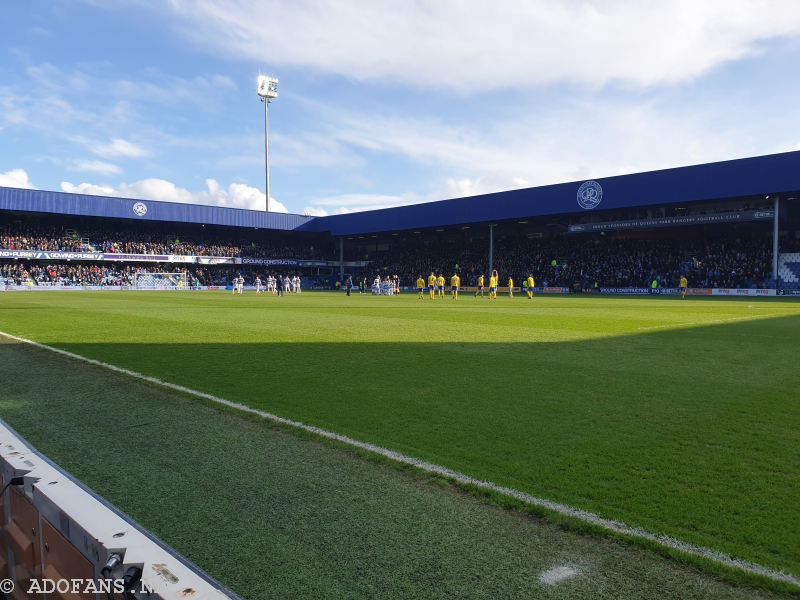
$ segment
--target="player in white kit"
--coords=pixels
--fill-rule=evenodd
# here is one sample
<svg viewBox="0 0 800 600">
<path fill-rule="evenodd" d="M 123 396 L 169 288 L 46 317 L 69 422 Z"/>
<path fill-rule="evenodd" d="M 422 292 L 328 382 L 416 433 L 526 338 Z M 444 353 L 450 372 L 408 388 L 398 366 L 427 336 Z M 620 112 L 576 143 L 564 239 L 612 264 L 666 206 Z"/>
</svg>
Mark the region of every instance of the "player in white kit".
<svg viewBox="0 0 800 600">
<path fill-rule="evenodd" d="M 262 283 L 260 277 L 261 276 L 257 276 L 255 280 L 256 293 L 260 295 L 262 288 Z"/>
</svg>

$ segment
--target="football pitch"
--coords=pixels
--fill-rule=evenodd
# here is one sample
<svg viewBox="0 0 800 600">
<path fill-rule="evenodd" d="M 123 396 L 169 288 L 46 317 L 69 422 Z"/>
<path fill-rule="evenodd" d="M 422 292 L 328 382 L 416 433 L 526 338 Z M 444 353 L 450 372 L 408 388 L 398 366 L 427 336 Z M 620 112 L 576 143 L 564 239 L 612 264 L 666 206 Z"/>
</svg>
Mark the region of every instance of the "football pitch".
<svg viewBox="0 0 800 600">
<path fill-rule="evenodd" d="M 419 300 L 414 292 L 391 298 L 321 292 L 281 297 L 186 291 L 182 292 L 19 292 L 0 295 L 0 331 L 35 341 L 369 443 L 505 487 L 800 577 L 800 370 L 800 302 L 783 299 L 543 296 L 490 300 L 463 293 L 460 299 Z M 125 430 L 126 423 L 147 423 L 134 394 L 126 400 L 129 412 L 114 425 L 129 440 L 128 459 L 135 462 L 137 429 Z M 1 404 L 3 417 L 25 434 L 35 418 L 50 419 L 49 407 L 37 416 L 27 404 L 25 419 L 10 405 Z M 2 379 L 25 378 L 25 362 L 15 358 L 13 373 L 6 362 Z M 200 461 L 208 459 L 216 446 L 201 438 L 193 450 Z M 155 501 L 165 520 L 175 518 L 176 507 Z M 44 394 L 59 381 L 38 381 L 32 385 Z M 80 416 L 83 409 L 79 397 L 67 411 Z M 181 428 L 181 422 L 158 423 L 159 428 Z M 59 357 L 79 373 L 85 366 Z M 97 422 L 99 441 L 109 425 Z"/>
</svg>

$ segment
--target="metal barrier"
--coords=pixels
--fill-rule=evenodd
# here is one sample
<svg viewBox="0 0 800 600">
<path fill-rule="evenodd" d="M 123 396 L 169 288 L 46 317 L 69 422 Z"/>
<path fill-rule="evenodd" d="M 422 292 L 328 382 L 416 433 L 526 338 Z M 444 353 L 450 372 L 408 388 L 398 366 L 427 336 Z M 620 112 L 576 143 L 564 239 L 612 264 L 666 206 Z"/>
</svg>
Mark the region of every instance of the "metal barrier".
<svg viewBox="0 0 800 600">
<path fill-rule="evenodd" d="M 115 598 L 160 599 L 187 598 L 208 600 L 239 599 L 237 595 L 219 583 L 36 451 L 4 422 L 0 419 L 0 481 L 3 487 L 0 496 L 0 593 L 15 600 L 35 598 L 45 600 L 106 599 L 111 592 Z"/>
</svg>

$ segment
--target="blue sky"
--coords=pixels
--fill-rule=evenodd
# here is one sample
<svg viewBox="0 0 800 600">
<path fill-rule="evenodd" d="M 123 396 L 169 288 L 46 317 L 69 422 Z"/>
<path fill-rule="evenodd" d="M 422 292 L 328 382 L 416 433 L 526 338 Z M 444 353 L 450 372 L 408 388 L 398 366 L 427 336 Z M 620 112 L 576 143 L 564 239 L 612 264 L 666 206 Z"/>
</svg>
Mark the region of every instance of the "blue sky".
<svg viewBox="0 0 800 600">
<path fill-rule="evenodd" d="M 0 185 L 256 208 L 264 208 L 263 108 L 254 91 L 258 72 L 272 73 L 280 79 L 279 97 L 270 107 L 271 196 L 277 209 L 296 213 L 331 214 L 747 156 L 800 149 L 800 2 L 727 0 L 642 2 L 506 0 L 494 4 L 476 0 L 271 1 L 267 0 L 135 0 L 101 1 L 35 0 L 0 4 Z"/>
</svg>

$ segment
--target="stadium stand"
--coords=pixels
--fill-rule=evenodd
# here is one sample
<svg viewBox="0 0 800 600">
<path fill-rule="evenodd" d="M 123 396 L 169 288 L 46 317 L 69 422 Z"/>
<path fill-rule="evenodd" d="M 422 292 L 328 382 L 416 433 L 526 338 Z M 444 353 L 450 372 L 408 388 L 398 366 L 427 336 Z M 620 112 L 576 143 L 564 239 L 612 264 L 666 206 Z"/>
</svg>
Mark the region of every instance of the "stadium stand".
<svg viewBox="0 0 800 600">
<path fill-rule="evenodd" d="M 727 227 L 695 239 L 681 237 L 654 239 L 641 237 L 556 234 L 546 240 L 499 232 L 494 251 L 501 281 L 511 277 L 520 282 L 529 272 L 545 285 L 572 287 L 575 283 L 596 282 L 602 287 L 641 286 L 655 278 L 664 285 L 676 285 L 681 275 L 686 275 L 697 287 L 766 287 L 770 282 L 770 241 L 765 233 L 738 227 Z M 197 253 L 206 256 L 254 256 L 285 257 L 311 256 L 311 252 L 301 247 L 252 245 L 255 241 L 239 240 L 238 245 L 216 244 L 208 246 L 160 238 L 148 233 L 125 232 L 116 239 L 104 235 L 101 242 L 95 231 L 85 235 L 88 243 L 50 230 L 14 227 L 5 224 L 0 242 L 4 249 L 56 251 L 97 251 L 100 247 L 106 255 L 120 253 L 153 254 Z M 460 271 L 469 284 L 487 269 L 488 243 L 486 239 L 464 238 L 462 243 L 414 237 L 397 241 L 386 251 L 364 252 L 363 275 L 396 274 L 409 285 L 419 274 Z M 174 265 L 116 263 L 112 262 L 51 262 L 46 264 L 17 260 L 0 263 L 0 275 L 20 285 L 30 279 L 36 285 L 130 285 L 134 271 L 144 269 L 153 272 L 176 271 Z M 224 265 L 181 267 L 192 282 L 197 279 L 203 285 L 225 285 L 240 271 L 249 282 L 266 274 L 267 270 Z M 797 283 L 798 255 L 789 254 L 782 260 L 780 274 L 787 283 Z"/>
<path fill-rule="evenodd" d="M 332 246 L 319 239 L 316 245 L 300 246 L 280 240 L 270 240 L 262 236 L 245 236 L 240 233 L 226 238 L 224 232 L 203 228 L 199 231 L 188 228 L 175 227 L 165 231 L 142 231 L 141 227 L 110 228 L 71 222 L 67 219 L 61 224 L 44 224 L 17 217 L 16 223 L 0 225 L 0 248 L 15 250 L 70 251 L 77 252 L 84 251 L 110 253 L 235 257 L 313 259 L 321 260 L 333 258 Z"/>
<path fill-rule="evenodd" d="M 663 286 L 675 286 L 683 274 L 694 287 L 797 289 L 794 258 L 783 256 L 778 280 L 773 277 L 775 231 L 780 221 L 779 253 L 800 252 L 800 151 L 775 155 L 547 186 L 437 202 L 317 218 L 216 207 L 5 188 L 0 188 L 0 276 L 17 284 L 126 286 L 137 269 L 158 272 L 186 271 L 188 280 L 203 285 L 226 285 L 240 272 L 249 282 L 270 273 L 297 274 L 334 287 L 351 275 L 356 281 L 398 275 L 402 286 L 411 286 L 419 274 L 460 272 L 464 286 L 474 284 L 479 274 L 498 269 L 502 283 L 511 277 L 520 282 L 531 272 L 539 285 L 591 290 L 648 286 L 654 278 Z"/>
<path fill-rule="evenodd" d="M 135 273 L 159 273 L 184 272 L 189 288 L 197 281 L 200 286 L 225 286 L 230 285 L 234 277 L 241 273 L 249 285 L 258 277 L 265 278 L 267 274 L 293 275 L 294 271 L 287 269 L 270 271 L 230 266 L 219 266 L 187 268 L 147 263 L 139 266 L 98 263 L 79 264 L 71 263 L 58 263 L 39 265 L 31 261 L 16 261 L 0 264 L 0 285 L 8 285 L 44 287 L 65 286 L 69 287 L 82 286 L 132 286 Z M 304 286 L 308 287 L 315 280 L 306 278 Z"/>
<path fill-rule="evenodd" d="M 617 236 L 578 236 L 556 235 L 549 239 L 531 239 L 517 235 L 501 238 L 495 245 L 494 255 L 501 282 L 511 277 L 520 282 L 530 272 L 541 284 L 566 287 L 589 280 L 605 287 L 641 286 L 655 278 L 664 284 L 675 285 L 683 273 L 698 287 L 760 287 L 770 282 L 771 243 L 764 233 L 727 229 L 699 239 L 659 239 L 656 245 L 652 239 Z M 389 251 L 363 254 L 383 272 L 397 273 L 405 283 L 415 280 L 418 275 L 441 271 L 449 273 L 457 269 L 471 286 L 478 276 L 487 273 L 488 242 L 484 239 L 465 238 L 465 243 L 455 244 L 444 241 L 440 247 L 423 239 L 404 246 L 398 243 Z"/>
<path fill-rule="evenodd" d="M 779 276 L 785 284 L 786 289 L 797 290 L 800 286 L 800 253 L 794 252 L 782 254 L 779 261 Z"/>
</svg>

